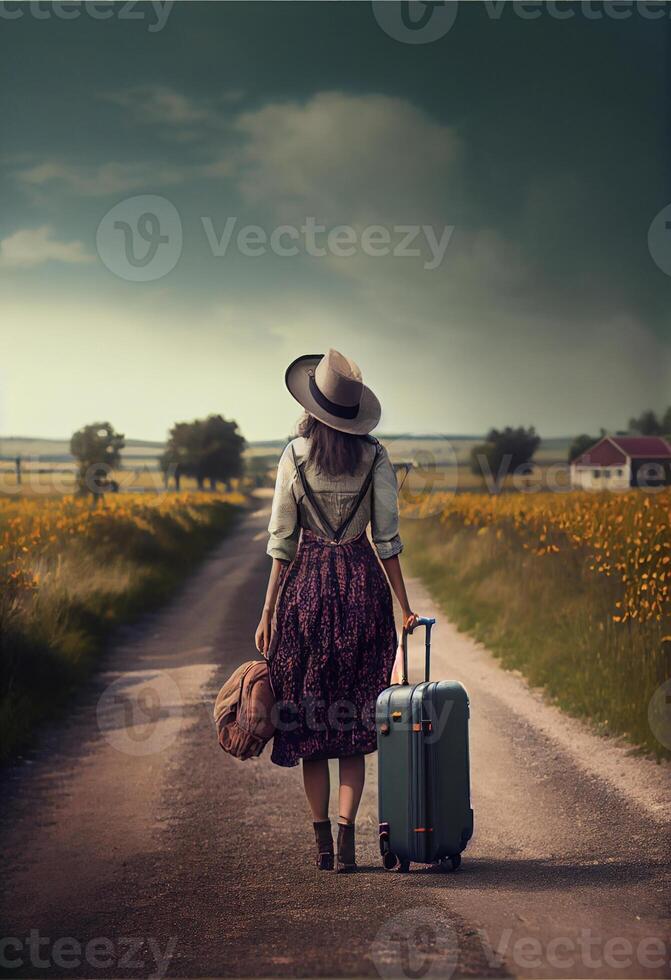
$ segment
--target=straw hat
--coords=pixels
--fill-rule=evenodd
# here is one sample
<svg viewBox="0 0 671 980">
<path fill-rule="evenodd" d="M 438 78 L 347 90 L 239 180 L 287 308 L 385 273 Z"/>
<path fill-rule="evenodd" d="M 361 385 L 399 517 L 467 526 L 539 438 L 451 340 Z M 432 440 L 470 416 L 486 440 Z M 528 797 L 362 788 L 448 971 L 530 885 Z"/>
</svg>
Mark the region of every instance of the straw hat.
<svg viewBox="0 0 671 980">
<path fill-rule="evenodd" d="M 336 350 L 330 349 L 325 355 L 303 355 L 292 362 L 285 372 L 285 382 L 290 392 L 308 413 L 327 425 L 340 431 L 358 435 L 368 434 L 380 422 L 381 406 L 375 394 L 363 384 L 361 372 L 357 365 Z"/>
</svg>

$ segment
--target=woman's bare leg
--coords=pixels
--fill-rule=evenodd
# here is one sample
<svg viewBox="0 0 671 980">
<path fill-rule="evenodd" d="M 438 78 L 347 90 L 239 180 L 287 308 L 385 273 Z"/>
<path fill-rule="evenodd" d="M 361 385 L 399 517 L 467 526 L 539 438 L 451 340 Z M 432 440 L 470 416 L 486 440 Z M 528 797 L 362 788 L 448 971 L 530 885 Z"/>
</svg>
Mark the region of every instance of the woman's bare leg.
<svg viewBox="0 0 671 980">
<path fill-rule="evenodd" d="M 303 778 L 305 791 L 312 814 L 315 822 L 328 820 L 330 785 L 328 759 L 311 760 L 303 760 Z"/>
<path fill-rule="evenodd" d="M 356 755 L 339 759 L 340 786 L 339 793 L 339 823 L 354 823 L 357 813 L 364 786 L 365 776 L 365 755 Z"/>
</svg>

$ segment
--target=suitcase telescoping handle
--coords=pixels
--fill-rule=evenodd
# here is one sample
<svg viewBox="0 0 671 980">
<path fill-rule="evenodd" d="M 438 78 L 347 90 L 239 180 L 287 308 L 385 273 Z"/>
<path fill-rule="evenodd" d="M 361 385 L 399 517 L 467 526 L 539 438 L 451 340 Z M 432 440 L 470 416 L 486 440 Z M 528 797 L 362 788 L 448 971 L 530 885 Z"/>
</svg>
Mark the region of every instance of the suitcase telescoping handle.
<svg viewBox="0 0 671 980">
<path fill-rule="evenodd" d="M 425 681 L 428 682 L 430 678 L 430 658 L 431 630 L 436 621 L 434 618 L 418 617 L 412 631 L 423 625 L 426 631 L 425 636 Z M 403 627 L 402 634 L 402 673 L 401 684 L 408 685 L 408 631 Z"/>
</svg>

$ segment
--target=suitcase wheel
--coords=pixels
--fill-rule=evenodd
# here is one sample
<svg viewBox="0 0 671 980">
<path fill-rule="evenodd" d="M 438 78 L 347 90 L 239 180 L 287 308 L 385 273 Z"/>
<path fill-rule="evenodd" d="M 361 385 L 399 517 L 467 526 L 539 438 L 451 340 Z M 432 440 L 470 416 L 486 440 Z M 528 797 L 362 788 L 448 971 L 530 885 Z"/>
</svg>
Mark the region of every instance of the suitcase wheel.
<svg viewBox="0 0 671 980">
<path fill-rule="evenodd" d="M 384 869 L 388 871 L 394 871 L 402 873 L 408 872 L 410 867 L 410 861 L 406 860 L 399 860 L 396 854 L 390 850 L 383 851 L 382 860 Z"/>
<path fill-rule="evenodd" d="M 441 859 L 438 863 L 441 871 L 448 872 L 456 872 L 461 864 L 461 857 L 458 853 Z"/>
<path fill-rule="evenodd" d="M 391 850 L 389 840 L 389 823 L 380 823 L 379 843 L 382 859 L 382 863 L 385 870 L 389 871 L 396 870 L 400 872 L 408 872 L 411 863 L 407 860 L 399 860 L 396 854 Z"/>
<path fill-rule="evenodd" d="M 396 855 L 389 850 L 384 852 L 382 858 L 383 867 L 389 871 L 394 869 L 398 863 L 398 859 Z"/>
<path fill-rule="evenodd" d="M 389 841 L 389 823 L 380 823 L 379 841 L 380 853 L 382 857 L 382 862 L 385 869 L 389 870 L 395 866 L 397 860 L 396 855 L 391 852 Z"/>
<path fill-rule="evenodd" d="M 391 850 L 389 842 L 389 823 L 380 823 L 379 841 L 380 851 L 382 858 L 382 862 L 384 869 L 389 871 L 394 869 L 398 862 L 397 855 Z"/>
</svg>

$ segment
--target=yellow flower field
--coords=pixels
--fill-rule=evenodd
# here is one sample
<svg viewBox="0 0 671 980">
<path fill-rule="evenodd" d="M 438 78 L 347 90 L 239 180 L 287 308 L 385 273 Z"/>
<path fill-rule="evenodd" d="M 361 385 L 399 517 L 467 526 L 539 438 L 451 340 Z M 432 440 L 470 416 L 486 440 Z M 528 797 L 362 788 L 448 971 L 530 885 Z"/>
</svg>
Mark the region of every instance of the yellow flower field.
<svg viewBox="0 0 671 980">
<path fill-rule="evenodd" d="M 612 622 L 663 620 L 671 614 L 671 489 L 666 488 L 656 493 L 644 493 L 638 490 L 619 494 L 596 494 L 584 492 L 527 494 L 428 494 L 404 506 L 405 516 L 420 517 L 438 514 L 444 523 L 454 520 L 485 533 L 503 534 L 505 526 L 513 529 L 521 536 L 522 546 L 540 560 L 551 560 L 565 549 L 579 550 L 590 572 L 612 579 L 619 584 L 619 596 L 612 611 Z"/>
<path fill-rule="evenodd" d="M 149 535 L 156 534 L 162 520 L 169 519 L 186 527 L 190 523 L 203 523 L 212 501 L 242 504 L 245 498 L 239 493 L 219 494 L 213 498 L 195 493 L 174 494 L 141 494 L 107 495 L 99 507 L 92 506 L 91 499 L 73 496 L 42 498 L 0 498 L 0 587 L 9 588 L 15 596 L 20 590 L 35 589 L 39 586 L 39 567 L 43 561 L 62 552 L 63 548 L 76 544 L 90 547 L 107 544 L 114 538 L 117 551 L 122 551 L 124 539 L 129 539 L 133 532 L 142 531 Z"/>
<path fill-rule="evenodd" d="M 540 687 L 565 710 L 589 718 L 605 732 L 622 735 L 658 756 L 671 756 L 671 730 L 662 710 L 671 673 L 671 488 L 652 493 L 636 490 L 619 494 L 579 492 L 561 493 L 444 494 L 404 495 L 402 510 L 406 561 L 425 580 L 452 620 L 484 642 L 509 668 L 521 671 L 533 685 Z"/>
<path fill-rule="evenodd" d="M 95 508 L 90 498 L 66 497 L 0 499 L 0 761 L 29 739 L 40 722 L 66 708 L 70 693 L 93 669 L 111 630 L 166 601 L 195 563 L 229 530 L 245 499 L 241 494 L 182 493 L 178 494 L 110 494 Z"/>
</svg>

